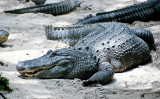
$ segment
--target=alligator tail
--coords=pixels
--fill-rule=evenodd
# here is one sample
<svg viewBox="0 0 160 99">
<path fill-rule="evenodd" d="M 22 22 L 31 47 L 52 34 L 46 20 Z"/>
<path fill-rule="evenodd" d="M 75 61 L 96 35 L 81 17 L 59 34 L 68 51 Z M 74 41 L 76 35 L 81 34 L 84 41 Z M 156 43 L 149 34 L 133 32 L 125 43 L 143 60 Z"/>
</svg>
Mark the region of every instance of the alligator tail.
<svg viewBox="0 0 160 99">
<path fill-rule="evenodd" d="M 60 41 L 64 43 L 69 44 L 71 46 L 75 45 L 79 40 L 83 38 L 87 35 L 95 30 L 99 30 L 104 29 L 96 24 L 92 24 L 90 25 L 89 26 L 87 25 L 71 26 L 63 27 L 54 27 L 51 25 L 44 25 L 45 31 L 45 32 L 47 39 L 51 40 L 55 40 Z"/>
<path fill-rule="evenodd" d="M 4 11 L 6 13 L 13 13 L 17 14 L 30 13 L 44 13 L 48 14 L 57 15 L 68 13 L 74 9 L 78 4 L 79 6 L 79 3 L 77 3 L 77 0 L 72 0 L 74 1 L 68 0 L 67 0 L 57 3 L 43 5 L 39 5 L 31 7 L 24 8 L 12 10 Z"/>
<path fill-rule="evenodd" d="M 54 27 L 51 25 L 44 25 L 45 31 L 45 32 L 47 39 L 51 40 L 55 40 L 60 41 L 64 43 L 69 44 L 71 46 L 72 46 L 85 36 L 92 31 L 90 30 L 92 29 L 88 29 L 88 27 L 82 26 L 76 26 L 70 27 L 72 26 L 66 27 Z"/>
<path fill-rule="evenodd" d="M 157 20 L 160 20 L 160 2 L 158 5 L 157 3 L 155 7 L 154 7 L 156 14 L 155 15 Z"/>
<path fill-rule="evenodd" d="M 154 1 L 150 0 L 152 1 L 148 1 L 137 4 L 120 9 L 108 12 L 97 13 L 96 16 L 90 15 L 89 15 L 83 19 L 79 20 L 76 24 L 75 22 L 76 25 L 85 24 L 91 24 L 99 22 L 118 22 L 131 23 L 137 20 L 142 21 L 148 21 L 154 19 L 155 14 L 155 10 L 154 6 L 158 3 L 160 3 L 159 1 Z M 157 8 L 158 10 L 158 7 Z"/>
<path fill-rule="evenodd" d="M 45 10 L 46 8 L 49 9 L 51 5 L 49 4 L 47 5 L 42 5 L 30 7 L 17 9 L 13 10 L 8 10 L 3 12 L 8 13 L 13 13 L 17 14 L 30 13 L 36 13 L 40 12 L 43 13 L 47 13 L 47 10 Z"/>
</svg>

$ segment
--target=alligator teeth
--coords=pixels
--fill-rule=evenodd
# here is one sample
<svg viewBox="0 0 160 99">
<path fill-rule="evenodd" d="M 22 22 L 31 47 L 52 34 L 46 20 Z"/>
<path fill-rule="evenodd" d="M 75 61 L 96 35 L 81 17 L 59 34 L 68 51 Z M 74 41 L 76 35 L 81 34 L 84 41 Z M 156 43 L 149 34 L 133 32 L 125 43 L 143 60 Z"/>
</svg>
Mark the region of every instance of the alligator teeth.
<svg viewBox="0 0 160 99">
<path fill-rule="evenodd" d="M 43 67 L 33 70 L 35 71 L 19 71 L 19 73 L 23 76 L 28 77 L 32 77 L 39 73 L 39 72 L 51 69 L 53 66 L 49 67 L 45 68 L 47 67 Z"/>
</svg>

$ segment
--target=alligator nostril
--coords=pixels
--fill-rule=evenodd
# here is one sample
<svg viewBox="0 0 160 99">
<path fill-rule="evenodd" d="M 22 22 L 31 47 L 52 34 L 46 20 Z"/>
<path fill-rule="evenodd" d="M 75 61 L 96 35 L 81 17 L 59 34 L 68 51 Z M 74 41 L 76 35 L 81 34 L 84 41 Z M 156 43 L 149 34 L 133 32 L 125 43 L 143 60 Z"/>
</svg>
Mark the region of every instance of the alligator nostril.
<svg viewBox="0 0 160 99">
<path fill-rule="evenodd" d="M 23 71 L 25 68 L 24 69 L 25 63 L 23 62 L 19 62 L 16 67 L 17 70 L 19 71 Z"/>
</svg>

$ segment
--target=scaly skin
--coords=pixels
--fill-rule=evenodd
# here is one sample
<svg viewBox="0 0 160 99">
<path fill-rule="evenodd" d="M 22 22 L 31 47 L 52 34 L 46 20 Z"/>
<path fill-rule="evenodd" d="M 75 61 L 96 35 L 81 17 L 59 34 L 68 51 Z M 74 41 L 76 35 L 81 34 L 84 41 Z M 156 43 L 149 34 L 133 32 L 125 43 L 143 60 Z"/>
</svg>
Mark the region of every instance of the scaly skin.
<svg viewBox="0 0 160 99">
<path fill-rule="evenodd" d="M 100 32 L 101 31 L 105 28 L 103 27 L 101 27 L 101 26 L 97 24 L 92 24 L 94 25 L 85 25 L 65 27 L 52 27 L 51 25 L 47 26 L 44 26 L 47 39 L 52 40 L 57 40 L 70 45 L 71 46 L 75 45 L 79 40 L 84 38 L 85 36 L 94 31 Z"/>
<path fill-rule="evenodd" d="M 91 14 L 87 16 L 83 19 L 81 19 L 76 23 L 75 23 L 76 25 L 85 24 L 90 24 L 100 22 L 118 22 L 131 23 L 135 21 L 145 21 L 156 20 L 160 20 L 160 0 L 148 0 L 148 1 L 137 4 L 132 5 L 124 8 L 112 11 L 107 12 L 97 13 L 96 16 L 91 15 Z"/>
<path fill-rule="evenodd" d="M 131 30 L 134 34 L 142 39 L 147 43 L 151 50 L 156 50 L 156 44 L 155 46 L 154 41 L 155 43 L 153 35 L 151 32 L 151 31 L 143 29 L 131 29 Z"/>
<path fill-rule="evenodd" d="M 17 14 L 30 13 L 43 13 L 55 15 L 59 15 L 68 13 L 75 9 L 75 7 L 79 5 L 81 3 L 77 0 L 67 0 L 57 3 L 50 4 L 40 5 L 32 7 L 18 9 L 5 11 L 3 12 L 8 13 L 13 13 Z"/>
<path fill-rule="evenodd" d="M 106 27 L 100 24 L 91 24 L 87 25 L 78 25 L 78 26 L 76 25 L 64 27 L 53 27 L 50 25 L 48 25 L 44 26 L 45 30 L 45 32 L 47 39 L 51 40 L 55 40 L 71 45 L 69 46 L 74 46 L 78 41 L 82 39 L 87 35 L 94 31 L 95 32 L 100 32 L 107 28 Z M 129 30 L 133 32 L 131 33 L 135 33 L 134 34 L 142 39 L 147 43 L 151 50 L 156 50 L 156 45 L 155 47 L 153 35 L 149 30 L 141 29 L 131 29 Z"/>
<path fill-rule="evenodd" d="M 9 33 L 7 31 L 1 30 L 0 31 L 0 45 L 8 40 Z"/>
<path fill-rule="evenodd" d="M 135 35 L 134 31 L 130 29 L 125 25 L 121 23 L 100 23 L 96 26 L 102 27 L 101 31 L 93 31 L 87 35 L 82 39 L 79 41 L 72 47 L 61 49 L 54 51 L 49 50 L 44 56 L 30 60 L 22 61 L 18 63 L 16 67 L 22 76 L 34 76 L 40 78 L 63 78 L 72 79 L 77 78 L 84 79 L 83 84 L 84 86 L 91 84 L 97 83 L 102 84 L 106 84 L 112 80 L 115 71 L 116 72 L 122 72 L 127 70 L 133 67 L 138 64 L 146 62 L 150 57 L 150 49 L 146 42 L 139 37 Z M 139 33 L 136 34 L 140 35 Z"/>
</svg>

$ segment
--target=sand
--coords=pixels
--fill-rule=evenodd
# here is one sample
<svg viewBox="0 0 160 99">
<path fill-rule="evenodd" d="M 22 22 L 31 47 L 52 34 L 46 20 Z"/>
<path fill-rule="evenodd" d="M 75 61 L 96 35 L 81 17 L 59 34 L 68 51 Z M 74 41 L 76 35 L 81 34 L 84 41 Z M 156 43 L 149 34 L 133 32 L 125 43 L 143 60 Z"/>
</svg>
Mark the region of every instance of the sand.
<svg viewBox="0 0 160 99">
<path fill-rule="evenodd" d="M 54 16 L 47 14 L 40 13 L 34 14 L 29 13 L 16 15 L 17 14 L 7 14 L 2 11 L 6 10 L 24 7 L 31 6 L 35 4 L 31 2 L 26 3 L 21 0 L 0 0 L 0 29 L 6 30 L 10 33 L 9 40 L 0 47 L 0 60 L 4 62 L 6 66 L 0 66 L 0 72 L 6 77 L 10 79 L 10 86 L 15 90 L 11 93 L 5 95 L 9 99 L 35 99 L 39 98 L 48 99 L 160 99 L 160 45 L 160 21 L 156 21 L 144 22 L 137 21 L 130 25 L 128 24 L 129 27 L 134 28 L 141 28 L 149 30 L 153 32 L 157 46 L 157 51 L 152 51 L 151 54 L 152 58 L 152 62 L 149 62 L 143 65 L 139 65 L 139 66 L 123 73 L 116 73 L 112 82 L 106 85 L 98 85 L 87 87 L 83 87 L 81 79 L 68 80 L 70 79 L 27 79 L 20 77 L 16 69 L 16 64 L 20 61 L 31 59 L 38 57 L 46 53 L 50 49 L 54 50 L 66 47 L 69 47 L 66 44 L 59 42 L 46 39 L 43 24 L 49 25 L 50 24 L 54 26 L 70 25 L 70 24 L 74 23 L 79 19 L 89 14 L 96 14 L 97 12 L 110 11 L 108 10 L 118 9 L 132 4 L 137 3 L 144 1 L 145 0 L 84 0 L 80 7 L 78 7 L 73 11 L 67 14 L 62 15 L 58 16 Z"/>
</svg>

